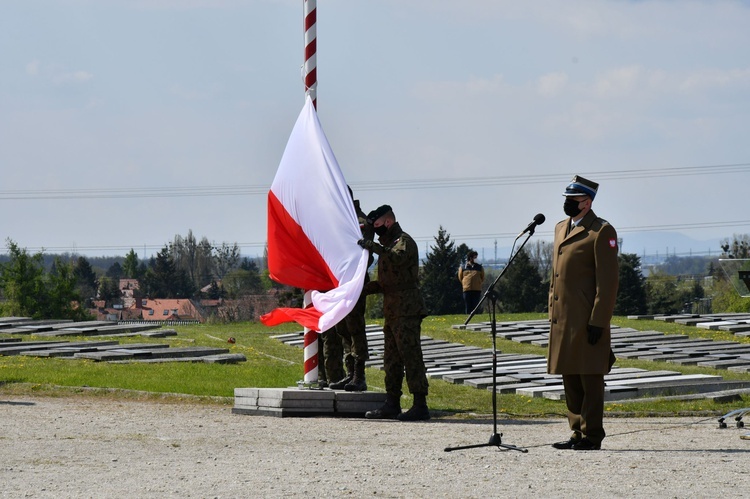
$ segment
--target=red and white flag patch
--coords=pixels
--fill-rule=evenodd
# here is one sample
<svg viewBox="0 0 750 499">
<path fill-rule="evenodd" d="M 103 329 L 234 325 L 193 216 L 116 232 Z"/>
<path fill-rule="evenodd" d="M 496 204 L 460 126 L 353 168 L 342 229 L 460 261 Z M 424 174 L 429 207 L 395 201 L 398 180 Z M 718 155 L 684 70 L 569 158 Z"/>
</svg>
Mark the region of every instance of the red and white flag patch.
<svg viewBox="0 0 750 499">
<path fill-rule="evenodd" d="M 616 239 L 613 238 L 609 240 L 609 244 L 611 248 L 615 248 L 617 247 L 617 243 Z"/>
</svg>

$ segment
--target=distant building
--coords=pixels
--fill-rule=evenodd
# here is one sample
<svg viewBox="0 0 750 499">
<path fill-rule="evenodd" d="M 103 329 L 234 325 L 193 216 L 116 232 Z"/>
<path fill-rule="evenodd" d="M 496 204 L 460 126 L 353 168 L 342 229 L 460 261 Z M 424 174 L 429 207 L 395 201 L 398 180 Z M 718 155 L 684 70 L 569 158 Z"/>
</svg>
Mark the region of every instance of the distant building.
<svg viewBox="0 0 750 499">
<path fill-rule="evenodd" d="M 202 323 L 205 319 L 191 299 L 148 299 L 144 298 L 137 301 L 132 309 L 140 310 L 141 319 L 147 321 L 166 321 L 189 320 L 196 320 Z"/>
<path fill-rule="evenodd" d="M 206 294 L 210 292 L 213 284 L 215 282 L 218 287 L 221 288 L 222 284 L 223 283 L 219 280 L 220 281 L 215 281 L 204 286 L 200 290 L 201 293 Z"/>
<path fill-rule="evenodd" d="M 116 308 L 114 307 L 110 308 L 100 307 L 97 306 L 97 308 L 89 310 L 90 314 L 95 317 L 96 320 L 123 321 L 141 320 L 140 311 L 132 309 L 124 309 L 120 307 Z"/>
<path fill-rule="evenodd" d="M 119 279 L 119 287 L 122 298 L 124 308 L 132 308 L 135 304 L 134 295 L 134 291 L 139 289 L 139 283 L 137 279 Z"/>
</svg>

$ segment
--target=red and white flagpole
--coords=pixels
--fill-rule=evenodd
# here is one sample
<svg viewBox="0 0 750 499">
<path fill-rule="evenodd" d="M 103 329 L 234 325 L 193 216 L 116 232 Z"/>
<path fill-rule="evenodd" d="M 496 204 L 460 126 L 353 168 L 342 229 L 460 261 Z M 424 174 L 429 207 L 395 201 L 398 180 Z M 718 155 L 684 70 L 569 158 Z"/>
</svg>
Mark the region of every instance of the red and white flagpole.
<svg viewBox="0 0 750 499">
<path fill-rule="evenodd" d="M 318 332 L 308 328 L 304 328 L 303 344 L 304 366 L 304 375 L 303 382 L 305 386 L 317 385 L 318 379 L 319 358 L 318 353 Z M 305 308 L 312 303 L 311 295 L 311 291 L 307 290 L 304 295 L 303 304 Z"/>
<path fill-rule="evenodd" d="M 303 0 L 304 8 L 304 64 L 303 69 L 305 92 L 310 95 L 314 107 L 316 108 L 317 97 L 316 38 L 316 0 Z"/>
<path fill-rule="evenodd" d="M 305 92 L 310 95 L 314 107 L 317 108 L 316 103 L 317 78 L 316 39 L 316 0 L 303 0 L 304 30 L 304 62 L 303 69 Z M 318 332 L 305 328 L 303 341 L 304 349 L 304 384 L 308 386 L 318 383 Z M 306 307 L 312 303 L 310 290 L 305 292 L 303 306 Z"/>
</svg>

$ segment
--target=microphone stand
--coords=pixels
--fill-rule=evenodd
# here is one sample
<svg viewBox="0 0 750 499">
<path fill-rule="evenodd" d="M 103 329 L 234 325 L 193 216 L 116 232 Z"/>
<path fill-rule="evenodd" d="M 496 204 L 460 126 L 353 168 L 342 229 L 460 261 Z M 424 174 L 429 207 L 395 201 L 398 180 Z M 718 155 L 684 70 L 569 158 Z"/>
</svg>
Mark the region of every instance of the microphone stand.
<svg viewBox="0 0 750 499">
<path fill-rule="evenodd" d="M 518 254 L 523 248 L 533 234 L 534 234 L 536 225 L 530 227 L 526 238 L 515 253 L 511 250 L 511 257 L 506 265 L 496 279 L 489 287 L 480 301 L 463 324 L 467 325 L 480 309 L 482 305 L 488 297 L 491 303 L 490 314 L 492 345 L 492 387 L 493 431 L 487 443 L 469 445 L 452 447 L 446 447 L 443 451 L 448 452 L 456 450 L 493 446 L 528 453 L 527 449 L 508 444 L 501 443 L 503 434 L 497 432 L 497 388 L 496 384 L 497 374 L 496 325 L 496 318 L 497 294 L 494 290 L 496 285 L 505 273 Z M 514 242 L 514 247 L 516 242 L 523 234 L 523 233 L 518 236 Z"/>
</svg>

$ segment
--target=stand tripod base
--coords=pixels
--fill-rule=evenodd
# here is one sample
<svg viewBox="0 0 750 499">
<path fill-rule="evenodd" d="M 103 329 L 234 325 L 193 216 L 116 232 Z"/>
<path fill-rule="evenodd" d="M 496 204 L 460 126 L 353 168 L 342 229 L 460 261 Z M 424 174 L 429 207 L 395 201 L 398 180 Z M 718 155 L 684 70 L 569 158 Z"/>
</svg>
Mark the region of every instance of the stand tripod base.
<svg viewBox="0 0 750 499">
<path fill-rule="evenodd" d="M 508 269 L 510 265 L 534 232 L 535 224 L 529 225 L 528 235 L 517 252 L 515 253 L 511 250 L 511 257 L 499 275 L 487 290 L 484 296 L 476 306 L 464 323 L 464 326 L 468 324 L 480 308 L 484 302 L 488 297 L 491 303 L 490 314 L 492 345 L 492 394 L 493 432 L 488 443 L 455 447 L 447 447 L 443 450 L 449 452 L 456 450 L 483 447 L 494 446 L 511 450 L 516 450 L 524 453 L 528 452 L 526 449 L 502 443 L 502 434 L 497 432 L 497 351 L 496 340 L 497 332 L 496 325 L 497 293 L 493 290 L 496 284 Z M 544 216 L 540 214 L 535 217 L 535 223 L 537 223 L 537 216 L 541 220 L 538 224 L 544 221 Z"/>
<path fill-rule="evenodd" d="M 516 450 L 525 453 L 529 452 L 527 449 L 508 444 L 503 444 L 501 438 L 502 434 L 495 433 L 491 435 L 488 443 L 453 447 L 447 447 L 443 450 L 446 452 L 450 452 L 455 450 L 459 450 L 475 448 L 495 446 L 495 447 L 508 449 L 511 450 Z"/>
</svg>

